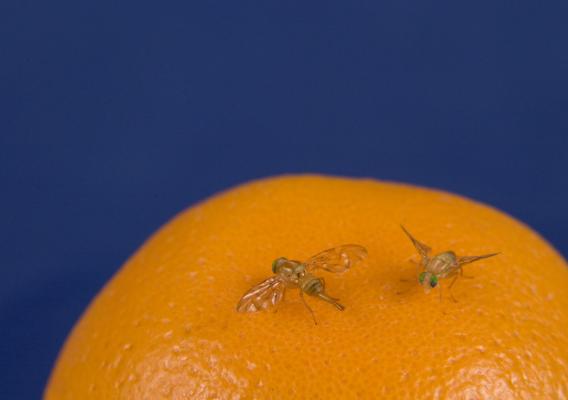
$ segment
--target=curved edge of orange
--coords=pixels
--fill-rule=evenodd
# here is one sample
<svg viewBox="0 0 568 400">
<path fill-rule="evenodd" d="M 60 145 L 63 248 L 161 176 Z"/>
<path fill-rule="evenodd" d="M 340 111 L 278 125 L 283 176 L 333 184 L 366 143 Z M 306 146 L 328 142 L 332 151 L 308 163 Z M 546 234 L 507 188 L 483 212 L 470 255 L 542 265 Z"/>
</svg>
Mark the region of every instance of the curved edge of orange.
<svg viewBox="0 0 568 400">
<path fill-rule="evenodd" d="M 568 396 L 568 268 L 562 256 L 534 231 L 501 211 L 461 196 L 405 184 L 311 175 L 265 178 L 222 192 L 178 215 L 150 238 L 127 262 L 93 301 L 67 340 L 45 390 L 45 399 L 90 398 L 419 398 L 479 397 L 524 398 Z M 316 300 L 309 301 L 321 324 L 315 326 L 292 290 L 276 313 L 236 314 L 235 304 L 246 289 L 270 275 L 270 262 L 278 256 L 305 259 L 321 250 L 344 243 L 360 243 L 370 250 L 366 265 L 338 276 L 324 273 L 329 293 L 341 298 L 348 308 L 342 313 Z M 439 301 L 437 294 L 425 295 L 417 284 L 408 288 L 401 279 L 413 279 L 416 269 L 409 261 L 416 252 L 399 227 L 401 223 L 436 252 L 451 249 L 461 254 L 480 254 L 500 250 L 500 256 L 466 267 L 474 279 L 459 279 L 454 292 L 460 302 Z"/>
</svg>

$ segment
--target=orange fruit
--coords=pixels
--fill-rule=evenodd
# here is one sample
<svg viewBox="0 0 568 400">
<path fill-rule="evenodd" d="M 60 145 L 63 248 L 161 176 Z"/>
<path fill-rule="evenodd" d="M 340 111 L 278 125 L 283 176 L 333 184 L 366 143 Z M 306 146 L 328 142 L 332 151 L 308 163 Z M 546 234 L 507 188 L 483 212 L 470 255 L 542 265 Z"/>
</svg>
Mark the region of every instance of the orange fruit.
<svg viewBox="0 0 568 400">
<path fill-rule="evenodd" d="M 144 244 L 97 296 L 69 337 L 56 364 L 45 393 L 45 399 L 362 399 L 421 399 L 444 398 L 475 399 L 559 399 L 568 397 L 568 270 L 565 260 L 540 236 L 506 214 L 460 196 L 414 186 L 365 180 L 310 176 L 286 176 L 252 182 L 220 194 L 177 216 Z M 322 250 L 345 243 L 357 243 L 366 246 L 370 254 L 365 263 L 342 274 L 320 273 L 326 280 L 329 295 L 340 298 L 347 308 L 343 313 L 321 300 L 307 298 L 320 323 L 315 325 L 295 290 L 289 290 L 277 312 L 238 314 L 234 308 L 245 291 L 272 274 L 271 261 L 280 256 L 303 260 Z M 498 251 L 502 254 L 463 267 L 473 279 L 459 279 L 452 291 L 458 302 L 449 299 L 446 278 L 442 302 L 436 292 L 426 295 L 416 281 L 416 268 L 410 261 L 417 252 L 400 227 L 401 222 L 417 238 L 438 252 L 450 249 L 461 255 L 477 255 Z"/>
</svg>

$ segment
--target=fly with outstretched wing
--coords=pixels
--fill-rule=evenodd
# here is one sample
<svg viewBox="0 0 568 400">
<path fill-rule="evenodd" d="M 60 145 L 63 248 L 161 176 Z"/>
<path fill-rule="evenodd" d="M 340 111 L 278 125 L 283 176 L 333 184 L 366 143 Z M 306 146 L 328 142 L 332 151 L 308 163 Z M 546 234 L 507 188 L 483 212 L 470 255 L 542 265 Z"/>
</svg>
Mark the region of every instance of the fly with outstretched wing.
<svg viewBox="0 0 568 400">
<path fill-rule="evenodd" d="M 255 286 L 245 293 L 237 304 L 237 312 L 250 313 L 271 309 L 275 307 L 282 301 L 287 288 L 300 288 L 300 296 L 304 304 L 312 314 L 316 323 L 315 315 L 304 299 L 304 293 L 310 296 L 317 297 L 333 305 L 339 310 L 343 310 L 344 306 L 340 304 L 338 299 L 328 296 L 325 291 L 325 280 L 311 273 L 319 269 L 335 273 L 340 273 L 346 271 L 366 258 L 367 252 L 363 246 L 352 244 L 348 244 L 329 249 L 315 255 L 304 262 L 295 261 L 282 257 L 275 259 L 272 266 L 274 275 Z"/>
</svg>

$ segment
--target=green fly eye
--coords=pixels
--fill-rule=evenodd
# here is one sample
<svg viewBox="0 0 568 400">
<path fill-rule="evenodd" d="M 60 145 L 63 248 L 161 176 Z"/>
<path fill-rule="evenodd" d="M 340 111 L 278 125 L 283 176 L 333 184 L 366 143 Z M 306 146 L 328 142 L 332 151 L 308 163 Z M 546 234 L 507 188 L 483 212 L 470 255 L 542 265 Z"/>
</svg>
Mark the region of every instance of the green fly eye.
<svg viewBox="0 0 568 400">
<path fill-rule="evenodd" d="M 437 286 L 438 282 L 438 278 L 434 275 L 433 274 L 430 280 L 430 286 L 433 288 Z"/>
<path fill-rule="evenodd" d="M 285 259 L 286 258 L 280 257 L 276 259 L 275 259 L 272 264 L 272 269 L 273 273 L 278 273 L 279 266 L 280 266 Z"/>
<path fill-rule="evenodd" d="M 420 284 L 422 284 L 424 281 L 426 273 L 424 272 L 420 273 L 420 274 L 418 278 Z"/>
</svg>

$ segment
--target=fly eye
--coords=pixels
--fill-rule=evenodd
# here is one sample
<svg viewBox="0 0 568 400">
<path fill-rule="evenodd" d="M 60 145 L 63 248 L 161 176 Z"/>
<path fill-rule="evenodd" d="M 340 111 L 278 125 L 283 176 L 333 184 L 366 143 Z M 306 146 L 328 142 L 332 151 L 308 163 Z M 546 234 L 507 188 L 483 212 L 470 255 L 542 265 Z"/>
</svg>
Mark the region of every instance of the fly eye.
<svg viewBox="0 0 568 400">
<path fill-rule="evenodd" d="M 273 273 L 277 273 L 279 269 L 280 266 L 285 259 L 286 258 L 280 257 L 276 259 L 275 259 L 272 264 L 272 269 Z"/>
<path fill-rule="evenodd" d="M 420 274 L 418 278 L 420 284 L 423 284 L 425 277 L 426 274 L 427 273 L 424 272 L 420 273 Z"/>
<path fill-rule="evenodd" d="M 430 285 L 432 288 L 436 287 L 438 283 L 438 279 L 437 277 L 433 275 L 430 280 Z"/>
</svg>

